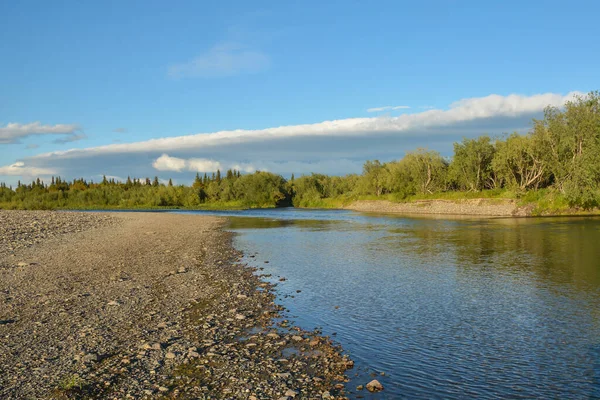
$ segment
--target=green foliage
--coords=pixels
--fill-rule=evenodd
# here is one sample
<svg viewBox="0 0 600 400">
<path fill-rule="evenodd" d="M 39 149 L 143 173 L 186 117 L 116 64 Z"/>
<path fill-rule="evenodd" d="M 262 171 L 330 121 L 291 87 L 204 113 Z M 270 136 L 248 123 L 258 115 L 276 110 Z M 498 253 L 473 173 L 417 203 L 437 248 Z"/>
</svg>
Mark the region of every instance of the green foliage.
<svg viewBox="0 0 600 400">
<path fill-rule="evenodd" d="M 472 191 L 479 191 L 499 186 L 495 178 L 492 167 L 492 163 L 495 153 L 495 148 L 488 136 L 484 135 L 474 139 L 463 139 L 463 143 L 454 143 L 454 157 L 450 166 L 450 178 L 459 190 Z"/>
<path fill-rule="evenodd" d="M 587 208 L 599 205 L 598 187 L 600 180 L 600 92 L 591 92 L 587 96 L 579 97 L 565 105 L 564 111 L 555 107 L 548 107 L 545 111 L 544 120 L 536 121 L 532 135 L 543 145 L 545 159 L 554 180 L 554 186 L 561 191 L 571 205 L 580 205 Z"/>
<path fill-rule="evenodd" d="M 496 142 L 496 153 L 492 161 L 492 168 L 499 182 L 508 187 L 522 191 L 530 189 L 537 189 L 542 185 L 548 181 L 550 173 L 548 165 L 544 158 L 544 150 L 540 140 L 530 135 L 524 136 L 514 133 L 504 140 Z"/>
<path fill-rule="evenodd" d="M 284 178 L 264 171 L 238 177 L 238 172 L 230 171 L 225 179 L 219 176 L 220 182 L 208 178 L 203 181 L 198 176 L 191 187 L 181 185 L 175 186 L 170 179 L 167 185 L 160 184 L 157 177 L 152 181 L 148 178 L 141 180 L 129 177 L 125 183 L 104 179 L 98 184 L 90 183 L 80 179 L 69 182 L 63 181 L 60 177 L 54 178 L 49 186 L 38 180 L 29 185 L 19 184 L 15 191 L 0 185 L 0 208 L 11 209 L 128 209 L 145 208 L 149 209 L 160 208 L 230 208 L 273 207 L 285 205 L 288 198 Z"/>
</svg>

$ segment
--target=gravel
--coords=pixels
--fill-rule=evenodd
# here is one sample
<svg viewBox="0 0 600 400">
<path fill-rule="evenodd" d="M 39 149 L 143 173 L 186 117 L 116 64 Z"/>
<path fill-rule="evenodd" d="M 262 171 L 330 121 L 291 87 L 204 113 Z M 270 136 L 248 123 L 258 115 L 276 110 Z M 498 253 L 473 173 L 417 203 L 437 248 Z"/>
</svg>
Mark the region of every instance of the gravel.
<svg viewBox="0 0 600 400">
<path fill-rule="evenodd" d="M 73 213 L 0 211 L 0 234 L 2 246 L 0 253 L 0 398 L 212 398 L 216 399 L 327 398 L 344 398 L 345 371 L 354 365 L 329 338 L 291 326 L 282 317 L 282 308 L 274 303 L 273 287 L 259 278 L 253 270 L 241 262 L 241 254 L 231 247 L 231 234 L 222 230 L 224 219 L 202 216 L 155 213 Z"/>
</svg>

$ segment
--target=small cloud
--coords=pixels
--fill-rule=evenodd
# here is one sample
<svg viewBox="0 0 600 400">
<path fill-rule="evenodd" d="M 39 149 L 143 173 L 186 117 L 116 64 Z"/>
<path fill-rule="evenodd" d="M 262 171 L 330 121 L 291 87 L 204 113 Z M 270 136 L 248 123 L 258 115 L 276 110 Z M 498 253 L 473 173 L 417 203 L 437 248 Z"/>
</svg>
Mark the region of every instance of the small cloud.
<svg viewBox="0 0 600 400">
<path fill-rule="evenodd" d="M 214 160 L 202 158 L 193 158 L 185 159 L 176 157 L 172 157 L 166 154 L 163 154 L 153 162 L 152 166 L 157 170 L 161 171 L 182 172 L 186 171 L 193 172 L 214 172 L 218 170 L 233 169 L 243 171 L 248 173 L 256 171 L 257 169 L 254 165 L 245 163 L 232 163 L 226 162 L 224 163 Z M 266 170 L 266 168 L 261 168 L 261 170 Z"/>
<path fill-rule="evenodd" d="M 206 159 L 193 158 L 186 161 L 187 169 L 193 172 L 210 172 L 218 170 L 222 168 L 221 164 L 217 161 Z"/>
<path fill-rule="evenodd" d="M 160 171 L 171 171 L 180 172 L 184 169 L 186 165 L 186 161 L 183 159 L 175 157 L 171 157 L 166 154 L 163 154 L 153 162 L 152 166 L 156 169 Z"/>
<path fill-rule="evenodd" d="M 71 135 L 61 138 L 54 140 L 53 143 L 58 144 L 64 144 L 73 142 L 81 140 L 86 138 L 88 137 L 84 134 L 71 134 Z"/>
<path fill-rule="evenodd" d="M 24 162 L 20 161 L 11 165 L 0 167 L 0 175 L 11 176 L 34 177 L 45 175 L 50 175 L 56 172 L 54 169 L 48 168 L 42 168 L 26 166 Z"/>
<path fill-rule="evenodd" d="M 35 149 L 41 147 L 37 144 L 28 144 L 26 147 L 26 149 Z"/>
<path fill-rule="evenodd" d="M 371 108 L 367 109 L 367 112 L 371 113 L 372 112 L 390 111 L 395 110 L 406 109 L 410 109 L 411 107 L 409 106 L 401 105 L 399 106 L 387 106 Z"/>
<path fill-rule="evenodd" d="M 436 108 L 433 106 L 421 106 L 418 108 L 428 110 Z"/>
<path fill-rule="evenodd" d="M 117 128 L 113 130 L 113 132 L 118 133 L 125 133 L 129 131 L 125 128 Z"/>
<path fill-rule="evenodd" d="M 270 57 L 266 54 L 258 50 L 251 49 L 237 43 L 229 42 L 217 45 L 199 56 L 188 62 L 173 65 L 169 67 L 168 72 L 169 76 L 176 78 L 196 77 L 201 78 L 232 76 L 242 74 L 248 74 L 257 73 L 266 70 L 271 64 Z"/>
<path fill-rule="evenodd" d="M 64 135 L 77 136 L 75 133 L 82 130 L 78 125 L 74 124 L 43 125 L 39 122 L 34 122 L 29 124 L 9 123 L 3 127 L 0 126 L 0 144 L 12 144 L 19 143 L 21 139 L 29 136 L 40 135 Z"/>
</svg>

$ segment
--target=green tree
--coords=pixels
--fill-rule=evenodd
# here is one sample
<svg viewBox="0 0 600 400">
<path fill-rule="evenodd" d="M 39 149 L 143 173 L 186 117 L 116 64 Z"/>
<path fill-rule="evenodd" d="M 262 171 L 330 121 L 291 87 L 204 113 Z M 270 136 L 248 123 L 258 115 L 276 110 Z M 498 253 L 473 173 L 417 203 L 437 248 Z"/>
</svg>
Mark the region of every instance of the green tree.
<svg viewBox="0 0 600 400">
<path fill-rule="evenodd" d="M 573 205 L 581 205 L 585 207 L 592 207 L 598 204 L 598 184 L 600 180 L 600 93 L 596 91 L 584 96 L 579 96 L 565 104 L 564 110 L 556 107 L 550 107 L 546 108 L 543 120 L 534 121 L 533 136 L 543 144 L 545 160 L 552 174 L 555 186 L 563 193 Z"/>
<path fill-rule="evenodd" d="M 543 183 L 547 182 L 549 175 L 547 163 L 544 158 L 544 150 L 539 140 L 530 135 L 525 136 L 514 133 L 504 139 L 496 142 L 496 151 L 492 163 L 492 167 L 499 181 L 508 187 L 515 188 L 521 191 L 540 188 Z"/>
<path fill-rule="evenodd" d="M 490 137 L 485 135 L 474 139 L 470 139 L 464 138 L 462 143 L 454 143 L 454 156 L 450 165 L 450 175 L 459 189 L 470 191 L 480 191 L 487 188 L 492 188 L 498 186 L 492 167 L 492 161 L 494 156 L 495 150 L 494 146 L 491 142 Z"/>
</svg>

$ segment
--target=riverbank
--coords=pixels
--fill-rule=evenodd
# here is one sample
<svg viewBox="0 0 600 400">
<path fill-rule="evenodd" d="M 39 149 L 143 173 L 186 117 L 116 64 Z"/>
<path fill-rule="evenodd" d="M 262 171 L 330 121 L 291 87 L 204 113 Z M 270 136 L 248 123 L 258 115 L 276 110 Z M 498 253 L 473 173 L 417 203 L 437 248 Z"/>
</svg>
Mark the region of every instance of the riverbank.
<svg viewBox="0 0 600 400">
<path fill-rule="evenodd" d="M 462 200 L 420 200 L 403 203 L 398 203 L 385 200 L 357 200 L 348 205 L 344 206 L 344 209 L 363 212 L 413 214 L 450 215 L 473 216 L 516 217 L 525 217 L 532 216 L 532 206 L 520 206 L 516 200 L 508 199 L 466 199 Z"/>
<path fill-rule="evenodd" d="M 274 325 L 282 310 L 274 302 L 273 288 L 242 263 L 242 255 L 231 247 L 232 234 L 222 230 L 225 219 L 204 216 L 157 213 L 73 213 L 0 211 L 0 336 L 0 397 L 5 398 L 208 398 L 329 398 L 341 395 L 345 370 L 352 364 L 328 338 L 290 326 L 285 320 Z"/>
</svg>

